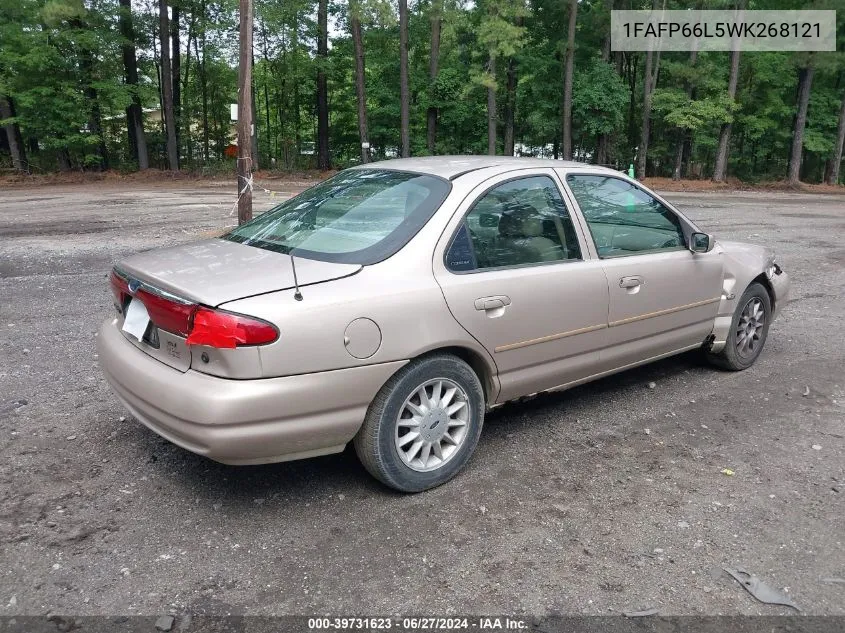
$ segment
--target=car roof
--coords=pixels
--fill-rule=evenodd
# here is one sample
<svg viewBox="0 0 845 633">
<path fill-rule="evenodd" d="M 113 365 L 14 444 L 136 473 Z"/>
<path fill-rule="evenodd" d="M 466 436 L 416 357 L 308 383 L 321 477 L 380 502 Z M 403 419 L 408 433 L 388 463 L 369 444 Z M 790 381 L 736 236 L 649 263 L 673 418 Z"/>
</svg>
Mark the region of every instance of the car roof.
<svg viewBox="0 0 845 633">
<path fill-rule="evenodd" d="M 579 162 L 549 159 L 500 156 L 453 155 L 455 156 L 431 156 L 385 160 L 356 166 L 354 169 L 373 168 L 429 174 L 452 180 L 464 174 L 481 169 L 497 168 L 496 174 L 519 169 L 538 167 L 547 168 L 573 168 L 594 171 L 601 173 L 620 173 L 608 168 Z"/>
</svg>

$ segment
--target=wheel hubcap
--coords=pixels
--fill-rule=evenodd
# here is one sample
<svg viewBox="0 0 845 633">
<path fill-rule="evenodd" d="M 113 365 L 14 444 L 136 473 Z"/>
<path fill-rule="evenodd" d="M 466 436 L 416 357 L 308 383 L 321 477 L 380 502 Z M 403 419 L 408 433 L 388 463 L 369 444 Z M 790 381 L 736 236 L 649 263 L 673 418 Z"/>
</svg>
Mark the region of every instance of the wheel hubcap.
<svg viewBox="0 0 845 633">
<path fill-rule="evenodd" d="M 436 470 L 455 456 L 466 439 L 470 417 L 470 407 L 467 395 L 457 383 L 445 378 L 440 378 L 421 384 L 403 404 L 396 422 L 395 445 L 400 458 L 410 469 L 422 472 Z"/>
<path fill-rule="evenodd" d="M 747 358 L 753 356 L 759 352 L 760 346 L 760 339 L 765 322 L 765 312 L 761 299 L 754 297 L 744 307 L 737 325 L 736 334 L 736 349 L 740 356 Z"/>
</svg>

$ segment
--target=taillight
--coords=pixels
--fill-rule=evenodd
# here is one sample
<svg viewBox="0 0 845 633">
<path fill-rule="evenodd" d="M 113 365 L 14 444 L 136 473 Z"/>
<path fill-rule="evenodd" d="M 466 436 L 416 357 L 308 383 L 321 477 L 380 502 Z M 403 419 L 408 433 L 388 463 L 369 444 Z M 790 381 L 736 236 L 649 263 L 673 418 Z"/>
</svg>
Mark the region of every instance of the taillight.
<svg viewBox="0 0 845 633">
<path fill-rule="evenodd" d="M 146 308 L 151 321 L 159 328 L 169 332 L 183 336 L 187 336 L 191 330 L 191 319 L 198 306 L 192 303 L 184 303 L 171 300 L 143 289 L 138 289 L 135 295 L 136 300 L 141 300 Z"/>
<path fill-rule="evenodd" d="M 231 349 L 241 346 L 261 345 L 273 342 L 278 338 L 279 332 L 273 325 L 262 320 L 234 313 L 207 308 L 193 303 L 172 298 L 141 286 L 133 294 L 130 289 L 128 280 L 112 271 L 110 278 L 110 285 L 116 301 L 116 307 L 122 311 L 127 299 L 131 297 L 143 303 L 151 320 L 158 328 L 180 336 L 186 336 L 186 345 L 199 345 Z"/>
<path fill-rule="evenodd" d="M 193 326 L 186 340 L 186 345 L 203 345 L 218 348 L 232 348 L 248 345 L 260 345 L 273 342 L 278 338 L 279 332 L 273 325 L 264 321 L 238 314 L 211 309 L 199 306 L 193 316 Z"/>
<path fill-rule="evenodd" d="M 126 298 L 129 294 L 128 282 L 113 271 L 112 270 L 110 277 L 110 286 L 115 299 L 115 307 L 122 311 Z"/>
</svg>

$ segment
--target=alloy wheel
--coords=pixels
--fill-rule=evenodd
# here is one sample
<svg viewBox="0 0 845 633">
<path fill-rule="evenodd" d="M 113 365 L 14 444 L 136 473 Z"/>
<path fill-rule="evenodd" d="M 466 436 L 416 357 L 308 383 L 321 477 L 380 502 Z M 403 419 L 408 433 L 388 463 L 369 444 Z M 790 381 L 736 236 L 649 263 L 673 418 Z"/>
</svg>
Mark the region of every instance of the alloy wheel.
<svg viewBox="0 0 845 633">
<path fill-rule="evenodd" d="M 396 421 L 395 438 L 396 449 L 403 463 L 413 470 L 420 472 L 436 470 L 456 455 L 467 437 L 471 412 L 469 400 L 463 388 L 453 381 L 445 378 L 439 378 L 422 383 L 403 403 Z"/>
<path fill-rule="evenodd" d="M 766 316 L 762 301 L 756 297 L 752 297 L 744 307 L 737 324 L 736 335 L 736 346 L 737 352 L 742 358 L 754 357 L 759 351 L 761 343 L 761 336 L 765 323 Z"/>
</svg>

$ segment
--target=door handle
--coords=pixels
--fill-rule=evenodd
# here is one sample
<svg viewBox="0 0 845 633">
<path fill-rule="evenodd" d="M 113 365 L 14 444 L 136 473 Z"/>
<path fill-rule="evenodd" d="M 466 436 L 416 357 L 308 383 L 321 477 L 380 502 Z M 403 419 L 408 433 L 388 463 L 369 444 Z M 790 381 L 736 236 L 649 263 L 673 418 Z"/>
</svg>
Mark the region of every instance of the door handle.
<svg viewBox="0 0 845 633">
<path fill-rule="evenodd" d="M 641 285 L 643 281 L 642 277 L 638 276 L 627 276 L 621 278 L 619 282 L 619 287 L 627 289 L 634 288 Z"/>
<path fill-rule="evenodd" d="M 474 303 L 476 310 L 483 311 L 493 310 L 505 307 L 511 304 L 511 301 L 509 297 L 504 295 L 498 295 L 494 296 L 489 296 L 476 299 Z"/>
</svg>

